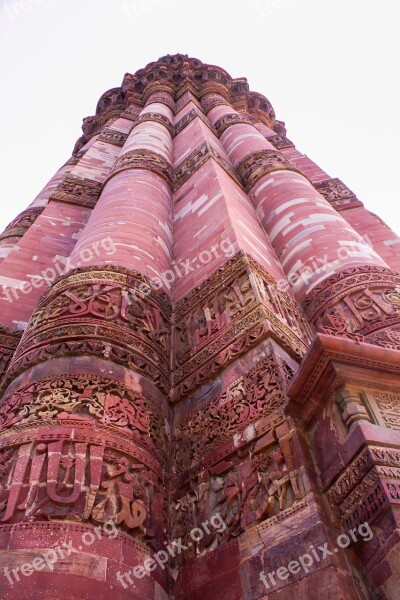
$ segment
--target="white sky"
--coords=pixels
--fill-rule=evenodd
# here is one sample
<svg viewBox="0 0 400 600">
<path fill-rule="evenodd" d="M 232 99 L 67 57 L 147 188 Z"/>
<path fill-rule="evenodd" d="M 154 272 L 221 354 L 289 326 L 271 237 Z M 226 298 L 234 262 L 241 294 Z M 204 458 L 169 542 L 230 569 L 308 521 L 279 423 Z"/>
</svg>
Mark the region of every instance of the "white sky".
<svg viewBox="0 0 400 600">
<path fill-rule="evenodd" d="M 125 72 L 133 72 L 163 55 L 180 52 L 226 69 L 233 77 L 247 77 L 251 89 L 265 95 L 271 102 L 278 118 L 286 122 L 289 139 L 333 177 L 338 177 L 355 192 L 370 210 L 377 213 L 400 233 L 399 191 L 398 187 L 400 130 L 399 113 L 399 6 L 396 0 L 250 0 L 244 2 L 237 0 L 38 0 L 0 0 L 0 47 L 3 59 L 0 64 L 0 112 L 1 116 L 0 161 L 1 176 L 0 231 L 29 204 L 54 173 L 70 156 L 76 140 L 80 135 L 82 118 L 94 114 L 98 98 L 108 89 L 120 85 Z"/>
</svg>

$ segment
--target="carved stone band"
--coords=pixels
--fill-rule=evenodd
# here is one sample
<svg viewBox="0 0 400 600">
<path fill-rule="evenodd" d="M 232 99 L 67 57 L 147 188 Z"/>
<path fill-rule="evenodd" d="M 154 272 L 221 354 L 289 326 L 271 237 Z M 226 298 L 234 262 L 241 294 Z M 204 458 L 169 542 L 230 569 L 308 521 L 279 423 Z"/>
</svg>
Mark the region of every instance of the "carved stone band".
<svg viewBox="0 0 400 600">
<path fill-rule="evenodd" d="M 250 120 L 246 117 L 242 115 L 235 113 L 230 114 L 226 115 L 219 119 L 214 125 L 215 130 L 216 130 L 218 137 L 221 137 L 225 130 L 234 125 L 241 124 L 252 124 Z"/>
<path fill-rule="evenodd" d="M 104 183 L 105 184 L 112 177 L 118 173 L 130 169 L 142 169 L 150 171 L 160 176 L 172 187 L 172 168 L 164 157 L 152 151 L 142 149 L 144 150 L 134 150 L 127 153 L 120 157 L 112 169 L 110 174 Z"/>
<path fill-rule="evenodd" d="M 0 326 L 0 384 L 5 373 L 8 367 L 10 361 L 17 347 L 22 335 L 22 331 L 18 330 L 10 329 L 4 326 Z"/>
<path fill-rule="evenodd" d="M 301 174 L 291 161 L 282 154 L 272 150 L 265 149 L 260 151 L 254 152 L 244 158 L 239 165 L 237 170 L 241 178 L 244 182 L 245 189 L 247 192 L 264 176 L 274 171 L 285 170 L 293 171 Z"/>
<path fill-rule="evenodd" d="M 140 115 L 137 120 L 136 125 L 140 123 L 149 121 L 152 122 L 156 122 L 161 124 L 166 127 L 172 137 L 173 133 L 173 127 L 170 121 L 166 116 L 159 113 L 152 113 L 148 112 L 150 113 L 145 113 Z"/>
<path fill-rule="evenodd" d="M 209 129 L 215 134 L 215 131 L 208 120 L 200 110 L 193 108 L 176 123 L 174 127 L 174 136 L 178 135 L 183 129 L 197 117 L 202 120 L 202 122 L 206 124 Z"/>
<path fill-rule="evenodd" d="M 114 145 L 119 147 L 123 146 L 127 138 L 128 134 L 108 128 L 105 128 L 99 136 L 98 141 L 100 141 Z"/>
<path fill-rule="evenodd" d="M 50 200 L 55 200 L 80 205 L 90 208 L 94 207 L 100 195 L 101 189 L 101 183 L 91 179 L 70 175 L 68 175 L 56 189 L 54 193 L 50 196 Z"/>
<path fill-rule="evenodd" d="M 344 337 L 360 342 L 364 341 L 395 349 L 400 349 L 400 275 L 388 269 L 377 267 L 365 266 L 347 269 L 329 277 L 316 287 L 306 299 L 305 307 L 309 320 L 315 323 L 321 332 Z"/>
<path fill-rule="evenodd" d="M 11 237 L 22 237 L 29 228 L 43 211 L 45 207 L 37 207 L 35 208 L 29 208 L 23 212 L 7 226 L 5 230 L 0 236 L 0 240 L 5 239 Z"/>
<path fill-rule="evenodd" d="M 172 110 L 174 109 L 175 103 L 174 99 L 170 93 L 158 92 L 151 91 L 149 94 L 147 89 L 145 95 L 144 93 L 144 98 L 147 103 L 160 103 L 165 105 Z"/>
<path fill-rule="evenodd" d="M 344 210 L 361 206 L 363 206 L 362 202 L 358 200 L 355 194 L 337 178 L 330 179 L 314 184 L 318 192 L 338 211 Z"/>
<path fill-rule="evenodd" d="M 181 163 L 176 167 L 174 174 L 174 190 L 178 189 L 182 184 L 190 178 L 192 174 L 206 162 L 209 158 L 213 158 L 240 186 L 241 184 L 232 168 L 222 156 L 207 141 L 197 148 Z"/>
<path fill-rule="evenodd" d="M 276 149 L 280 149 L 285 148 L 292 147 L 294 146 L 293 142 L 286 137 L 282 135 L 276 135 L 267 138 L 267 141 L 271 143 Z"/>
<path fill-rule="evenodd" d="M 221 97 L 208 97 L 204 96 L 201 101 L 202 105 L 203 106 L 206 113 L 207 113 L 213 108 L 218 105 L 228 105 L 228 101 L 224 99 Z"/>
<path fill-rule="evenodd" d="M 20 372 L 32 365 L 58 356 L 87 354 L 114 361 L 141 373 L 165 392 L 169 389 L 168 357 L 169 353 L 169 327 L 170 311 L 163 296 L 154 291 L 143 276 L 130 275 L 123 270 L 95 267 L 97 268 L 75 270 L 56 282 L 39 304 L 31 319 L 12 362 L 10 373 Z"/>
</svg>

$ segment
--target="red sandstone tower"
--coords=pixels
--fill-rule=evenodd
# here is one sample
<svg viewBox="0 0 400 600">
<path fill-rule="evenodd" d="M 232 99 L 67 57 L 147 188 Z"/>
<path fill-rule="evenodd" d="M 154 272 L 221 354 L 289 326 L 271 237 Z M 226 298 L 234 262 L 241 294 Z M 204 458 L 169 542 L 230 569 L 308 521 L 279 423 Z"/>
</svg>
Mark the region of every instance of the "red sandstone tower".
<svg viewBox="0 0 400 600">
<path fill-rule="evenodd" d="M 332 179 L 294 146 L 265 96 L 250 91 L 246 79 L 232 79 L 224 70 L 181 55 L 161 57 L 101 97 L 94 117 L 87 117 L 72 156 L 25 211 L 0 235 L 0 357 L 1 393 L 0 416 L 0 593 L 2 599 L 125 600 L 388 599 L 400 598 L 400 239 L 338 179 Z"/>
</svg>

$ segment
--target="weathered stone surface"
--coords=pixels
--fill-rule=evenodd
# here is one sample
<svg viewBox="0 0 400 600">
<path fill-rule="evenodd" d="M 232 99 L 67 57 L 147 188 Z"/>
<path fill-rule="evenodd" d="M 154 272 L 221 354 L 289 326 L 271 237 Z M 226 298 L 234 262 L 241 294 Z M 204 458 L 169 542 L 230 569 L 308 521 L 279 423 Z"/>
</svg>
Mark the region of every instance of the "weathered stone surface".
<svg viewBox="0 0 400 600">
<path fill-rule="evenodd" d="M 334 179 L 296 149 L 265 96 L 250 91 L 246 79 L 233 79 L 222 69 L 181 54 L 162 57 L 103 94 L 93 117 L 86 118 L 72 156 L 31 203 L 0 235 L 0 596 L 6 600 L 107 600 L 293 600 L 398 600 L 400 589 L 400 240 L 338 179 Z"/>
</svg>

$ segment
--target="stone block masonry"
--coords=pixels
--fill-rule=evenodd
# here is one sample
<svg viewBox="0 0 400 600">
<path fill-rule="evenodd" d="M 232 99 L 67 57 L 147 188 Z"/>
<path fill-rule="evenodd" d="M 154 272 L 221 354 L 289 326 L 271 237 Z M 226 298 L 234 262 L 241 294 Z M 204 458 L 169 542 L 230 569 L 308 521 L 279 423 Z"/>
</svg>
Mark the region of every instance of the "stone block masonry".
<svg viewBox="0 0 400 600">
<path fill-rule="evenodd" d="M 165 56 L 130 75 L 100 98 L 94 116 L 85 118 L 74 152 L 33 201 L 0 236 L 0 596 L 5 600 L 50 598 L 60 600 L 259 600 L 380 599 L 397 600 L 400 596 L 399 558 L 400 454 L 400 240 L 340 179 L 330 176 L 297 150 L 266 97 L 250 90 L 245 78 L 235 79 L 219 67 L 179 54 Z"/>
</svg>

